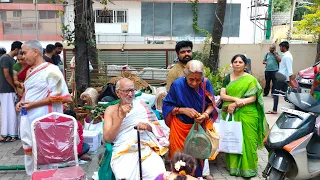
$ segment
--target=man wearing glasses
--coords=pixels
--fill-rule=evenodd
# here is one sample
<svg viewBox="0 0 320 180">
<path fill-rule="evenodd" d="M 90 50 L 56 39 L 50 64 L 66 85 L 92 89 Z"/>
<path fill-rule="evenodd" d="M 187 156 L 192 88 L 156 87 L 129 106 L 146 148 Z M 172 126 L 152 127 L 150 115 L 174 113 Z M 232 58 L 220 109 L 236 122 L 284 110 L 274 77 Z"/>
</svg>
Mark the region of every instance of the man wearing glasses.
<svg viewBox="0 0 320 180">
<path fill-rule="evenodd" d="M 120 103 L 115 105 L 110 106 L 106 109 L 104 117 L 104 132 L 103 136 L 105 141 L 109 143 L 113 143 L 112 159 L 110 164 L 116 179 L 137 179 L 139 176 L 139 170 L 137 143 L 137 133 L 134 127 L 136 126 L 139 131 L 140 129 L 141 145 L 141 155 L 142 159 L 143 179 L 155 179 L 160 174 L 166 171 L 163 161 L 159 155 L 163 155 L 168 149 L 163 146 L 168 146 L 168 141 L 163 137 L 163 133 L 158 133 L 162 130 L 156 126 L 154 122 L 158 120 L 151 110 L 150 110 L 144 102 L 134 99 L 135 92 L 134 83 L 130 79 L 122 78 L 116 84 L 116 93 L 120 100 Z"/>
</svg>

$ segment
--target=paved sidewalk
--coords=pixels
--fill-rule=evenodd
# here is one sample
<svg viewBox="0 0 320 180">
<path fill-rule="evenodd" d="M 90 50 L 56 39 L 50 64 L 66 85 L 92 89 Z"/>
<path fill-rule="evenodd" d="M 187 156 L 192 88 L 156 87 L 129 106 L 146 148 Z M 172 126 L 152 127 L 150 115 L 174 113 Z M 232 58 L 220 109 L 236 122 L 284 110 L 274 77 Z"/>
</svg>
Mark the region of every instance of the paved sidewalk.
<svg viewBox="0 0 320 180">
<path fill-rule="evenodd" d="M 18 151 L 21 147 L 21 141 L 15 141 L 17 142 L 5 143 L 0 143 L 0 166 L 23 165 L 23 155 L 14 155 L 14 153 Z M 216 180 L 222 179 L 231 180 L 238 179 L 242 179 L 244 178 L 234 177 L 230 176 L 225 167 L 224 157 L 221 153 L 215 161 L 210 162 L 210 167 L 211 173 Z M 24 170 L 0 170 L 0 180 L 22 180 L 31 179 L 26 174 Z M 98 157 L 97 157 L 100 152 L 104 152 L 104 147 L 101 146 L 96 154 L 92 155 L 93 160 L 83 165 L 81 165 L 86 172 L 87 178 L 90 179 L 95 171 L 97 171 L 98 165 Z M 257 177 L 251 178 L 252 180 L 263 179 L 261 173 L 264 169 L 266 165 L 268 160 L 267 155 L 267 151 L 264 149 L 258 151 L 259 159 L 259 174 Z M 272 109 L 273 102 L 271 97 L 265 97 L 265 112 Z M 271 127 L 276 120 L 279 115 L 267 115 L 267 120 Z M 278 107 L 282 107 L 284 106 L 288 107 L 290 105 L 282 100 L 281 100 Z"/>
</svg>

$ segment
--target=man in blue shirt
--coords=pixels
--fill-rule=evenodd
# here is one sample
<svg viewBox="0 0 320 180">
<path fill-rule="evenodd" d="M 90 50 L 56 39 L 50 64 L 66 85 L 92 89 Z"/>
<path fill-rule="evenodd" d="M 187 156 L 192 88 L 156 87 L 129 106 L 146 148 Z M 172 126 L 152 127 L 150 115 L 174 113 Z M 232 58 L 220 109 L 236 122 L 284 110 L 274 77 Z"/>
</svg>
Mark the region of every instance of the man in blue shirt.
<svg viewBox="0 0 320 180">
<path fill-rule="evenodd" d="M 278 70 L 279 68 L 279 64 L 278 64 L 281 60 L 278 53 L 274 50 L 276 50 L 276 46 L 275 45 L 271 45 L 269 49 L 269 51 L 265 56 L 263 61 L 264 62 L 262 63 L 266 65 L 265 74 L 266 85 L 264 89 L 264 96 L 268 96 L 270 90 L 270 86 L 271 80 L 273 85 L 272 87 L 271 94 L 275 93 L 274 92 L 274 85 L 276 81 L 275 74 Z"/>
<path fill-rule="evenodd" d="M 287 90 L 288 86 L 288 84 L 292 87 L 294 87 L 293 82 L 292 82 L 294 78 L 293 73 L 292 64 L 293 66 L 293 58 L 290 52 L 289 51 L 289 43 L 286 41 L 284 41 L 279 44 L 281 52 L 283 52 L 280 64 L 279 63 L 279 68 L 278 72 L 282 74 L 286 77 L 286 82 L 282 82 L 276 81 L 275 86 L 275 92 L 273 95 L 274 102 L 273 109 L 273 110 L 266 113 L 267 114 L 277 114 L 277 110 L 279 99 L 279 95 L 281 95 L 283 96 Z"/>
</svg>

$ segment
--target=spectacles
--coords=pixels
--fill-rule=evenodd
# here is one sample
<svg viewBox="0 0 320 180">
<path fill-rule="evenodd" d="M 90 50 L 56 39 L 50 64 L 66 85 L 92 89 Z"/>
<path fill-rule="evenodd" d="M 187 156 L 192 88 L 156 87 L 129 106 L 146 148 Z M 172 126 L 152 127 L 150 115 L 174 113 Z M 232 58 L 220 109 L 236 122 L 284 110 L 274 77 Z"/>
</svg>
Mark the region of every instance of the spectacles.
<svg viewBox="0 0 320 180">
<path fill-rule="evenodd" d="M 133 95 L 135 93 L 136 89 L 132 89 L 124 90 L 119 89 L 119 91 L 124 92 L 122 93 L 129 94 L 131 92 Z"/>
</svg>

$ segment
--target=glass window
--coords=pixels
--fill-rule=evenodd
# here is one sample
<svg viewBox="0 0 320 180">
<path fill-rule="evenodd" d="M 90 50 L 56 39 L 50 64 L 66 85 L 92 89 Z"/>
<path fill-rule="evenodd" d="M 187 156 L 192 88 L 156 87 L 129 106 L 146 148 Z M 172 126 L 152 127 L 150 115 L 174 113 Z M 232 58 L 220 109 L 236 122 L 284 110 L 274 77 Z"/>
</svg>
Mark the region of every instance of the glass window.
<svg viewBox="0 0 320 180">
<path fill-rule="evenodd" d="M 126 11 L 116 11 L 117 21 L 117 23 L 126 23 L 126 13 L 127 15 Z"/>
<path fill-rule="evenodd" d="M 127 23 L 127 11 L 125 10 L 95 10 L 96 19 L 96 23 Z"/>
<path fill-rule="evenodd" d="M 13 17 L 21 17 L 21 11 L 13 11 Z"/>
<path fill-rule="evenodd" d="M 113 23 L 113 10 L 96 10 L 96 23 Z"/>
<path fill-rule="evenodd" d="M 57 18 L 58 14 L 57 16 L 57 11 L 50 11 L 40 10 L 39 13 L 39 18 L 42 19 L 52 19 Z"/>
<path fill-rule="evenodd" d="M 57 12 L 55 11 L 48 11 L 48 19 L 53 19 L 57 18 Z"/>
<path fill-rule="evenodd" d="M 0 11 L 0 20 L 4 22 L 7 21 L 7 15 L 6 17 L 7 11 Z"/>
</svg>

